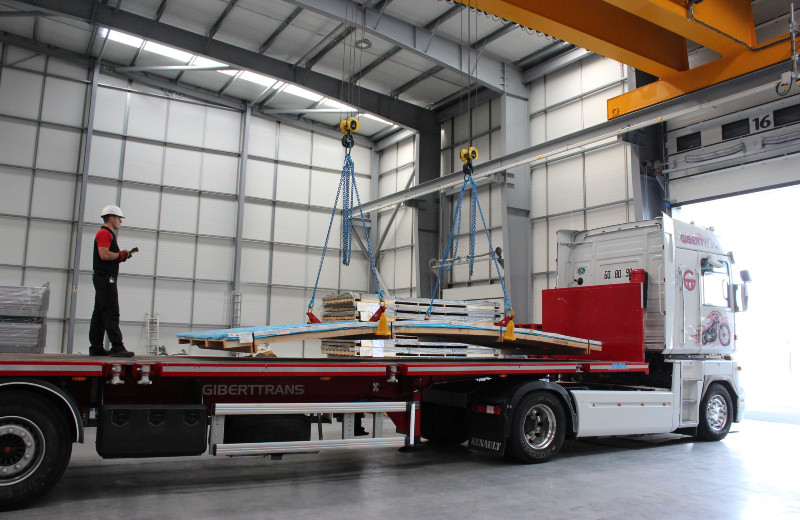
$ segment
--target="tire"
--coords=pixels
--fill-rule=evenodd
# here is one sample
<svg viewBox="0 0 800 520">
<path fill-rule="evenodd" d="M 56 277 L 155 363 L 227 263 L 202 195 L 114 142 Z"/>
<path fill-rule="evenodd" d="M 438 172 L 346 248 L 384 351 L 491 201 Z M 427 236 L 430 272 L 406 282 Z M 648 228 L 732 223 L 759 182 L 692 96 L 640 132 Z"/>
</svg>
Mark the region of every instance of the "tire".
<svg viewBox="0 0 800 520">
<path fill-rule="evenodd" d="M 719 341 L 722 346 L 727 346 L 730 344 L 731 336 L 730 327 L 726 324 L 722 324 L 719 329 L 718 334 Z"/>
<path fill-rule="evenodd" d="M 698 439 L 706 441 L 718 441 L 724 439 L 728 433 L 732 424 L 733 414 L 733 410 L 732 401 L 729 393 L 725 387 L 717 383 L 713 383 L 708 388 L 705 395 L 702 400 L 699 412 L 700 416 L 697 434 Z"/>
<path fill-rule="evenodd" d="M 421 410 L 421 417 L 420 432 L 421 436 L 433 444 L 444 446 L 453 446 L 462 444 L 467 441 L 469 437 L 466 424 L 466 410 L 464 409 L 430 403 L 423 403 Z"/>
<path fill-rule="evenodd" d="M 15 509 L 26 505 L 47 492 L 60 478 L 64 472 L 71 456 L 72 440 L 65 417 L 55 405 L 45 399 L 26 392 L 8 392 L 0 395 L 0 511 Z"/>
<path fill-rule="evenodd" d="M 564 406 L 557 396 L 549 392 L 538 391 L 533 392 L 522 399 L 514 413 L 511 435 L 508 448 L 512 457 L 524 463 L 542 463 L 551 460 L 560 450 L 564 442 L 566 425 Z"/>
</svg>

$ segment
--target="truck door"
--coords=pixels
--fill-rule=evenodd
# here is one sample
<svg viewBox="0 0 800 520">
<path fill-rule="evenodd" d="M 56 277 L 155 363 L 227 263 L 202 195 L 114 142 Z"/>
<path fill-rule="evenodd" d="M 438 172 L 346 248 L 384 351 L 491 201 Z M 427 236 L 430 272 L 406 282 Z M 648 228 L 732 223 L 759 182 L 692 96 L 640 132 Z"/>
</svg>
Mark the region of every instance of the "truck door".
<svg viewBox="0 0 800 520">
<path fill-rule="evenodd" d="M 734 314 L 731 305 L 730 265 L 727 257 L 720 255 L 700 253 L 700 292 L 701 304 L 700 311 L 701 325 L 699 337 L 702 354 L 711 353 L 724 354 L 733 352 L 734 348 L 733 336 L 734 324 Z"/>
<path fill-rule="evenodd" d="M 700 271 L 699 254 L 697 251 L 677 248 L 676 253 L 676 259 L 677 275 L 676 286 L 678 290 L 678 296 L 676 300 L 675 340 L 674 351 L 680 351 L 687 354 L 698 353 L 701 346 L 700 330 L 701 326 L 700 313 Z"/>
</svg>

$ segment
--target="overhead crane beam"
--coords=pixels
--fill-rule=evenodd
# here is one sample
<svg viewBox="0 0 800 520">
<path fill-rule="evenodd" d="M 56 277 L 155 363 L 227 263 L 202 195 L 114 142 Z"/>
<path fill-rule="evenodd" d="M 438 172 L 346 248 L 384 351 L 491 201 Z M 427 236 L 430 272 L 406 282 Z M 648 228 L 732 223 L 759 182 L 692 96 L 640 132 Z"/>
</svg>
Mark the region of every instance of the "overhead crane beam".
<svg viewBox="0 0 800 520">
<path fill-rule="evenodd" d="M 658 77 L 659 81 L 609 100 L 606 114 L 610 119 L 786 61 L 792 57 L 791 38 L 787 35 L 759 44 L 756 37 L 750 0 L 705 0 L 699 3 L 688 0 L 562 0 L 550 2 L 532 2 L 528 0 L 455 0 L 462 3 L 561 39 Z M 720 53 L 720 58 L 692 69 L 688 67 L 687 39 Z"/>
</svg>

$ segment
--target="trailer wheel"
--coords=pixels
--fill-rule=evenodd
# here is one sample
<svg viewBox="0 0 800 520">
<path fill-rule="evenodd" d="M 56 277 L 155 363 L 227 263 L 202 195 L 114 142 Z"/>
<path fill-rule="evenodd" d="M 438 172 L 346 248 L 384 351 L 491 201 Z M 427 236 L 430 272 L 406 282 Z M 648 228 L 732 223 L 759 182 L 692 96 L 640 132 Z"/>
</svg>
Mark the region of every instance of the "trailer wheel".
<svg viewBox="0 0 800 520">
<path fill-rule="evenodd" d="M 719 441 L 726 437 L 731 427 L 733 411 L 731 398 L 729 392 L 721 385 L 717 383 L 713 383 L 709 387 L 701 402 L 700 411 L 700 420 L 697 432 L 697 438 L 707 441 Z"/>
<path fill-rule="evenodd" d="M 52 487 L 61 477 L 70 459 L 72 447 L 72 441 L 66 421 L 56 406 L 44 399 L 26 392 L 8 392 L 0 396 L 0 511 L 14 509 L 23 506 L 42 495 Z"/>
<path fill-rule="evenodd" d="M 563 406 L 557 397 L 550 392 L 534 392 L 523 398 L 515 411 L 512 426 L 512 431 L 509 443 L 510 452 L 513 457 L 525 463 L 540 463 L 549 461 L 558 453 L 563 444 L 565 436 L 565 414 Z"/>
</svg>

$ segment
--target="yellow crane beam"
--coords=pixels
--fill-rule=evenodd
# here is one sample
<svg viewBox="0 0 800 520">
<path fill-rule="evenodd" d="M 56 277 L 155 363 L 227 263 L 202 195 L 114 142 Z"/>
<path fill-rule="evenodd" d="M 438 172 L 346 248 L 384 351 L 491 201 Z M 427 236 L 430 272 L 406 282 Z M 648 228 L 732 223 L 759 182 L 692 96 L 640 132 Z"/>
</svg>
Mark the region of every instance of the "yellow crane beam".
<svg viewBox="0 0 800 520">
<path fill-rule="evenodd" d="M 687 0 L 455 0 L 465 5 L 493 14 L 584 48 L 658 77 L 659 81 L 607 101 L 609 119 L 761 69 L 791 58 L 791 42 L 787 35 L 757 45 L 750 0 L 704 0 L 698 3 Z M 688 67 L 687 39 L 717 52 L 720 58 L 692 69 Z"/>
</svg>

